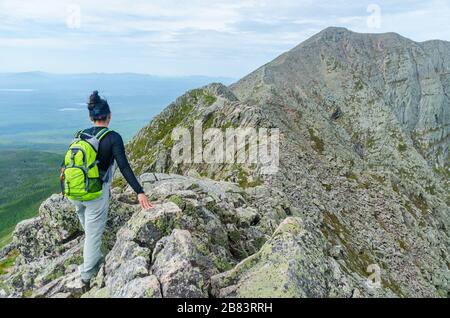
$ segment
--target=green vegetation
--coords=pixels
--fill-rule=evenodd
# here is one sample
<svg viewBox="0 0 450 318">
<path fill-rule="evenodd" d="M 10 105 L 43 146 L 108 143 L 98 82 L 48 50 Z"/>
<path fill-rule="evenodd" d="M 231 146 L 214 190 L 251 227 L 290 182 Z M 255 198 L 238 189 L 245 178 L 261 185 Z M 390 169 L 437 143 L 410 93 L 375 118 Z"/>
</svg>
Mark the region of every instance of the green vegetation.
<svg viewBox="0 0 450 318">
<path fill-rule="evenodd" d="M 425 187 L 426 192 L 432 195 L 436 195 L 436 189 L 435 185 L 430 185 Z"/>
<path fill-rule="evenodd" d="M 364 83 L 361 78 L 355 77 L 354 75 L 354 90 L 359 91 L 361 91 L 364 87 Z"/>
<path fill-rule="evenodd" d="M 398 194 L 399 194 L 399 188 L 397 183 L 393 183 L 392 186 L 392 190 Z"/>
<path fill-rule="evenodd" d="M 196 89 L 191 91 L 178 100 L 162 113 L 154 118 L 150 124 L 141 132 L 139 137 L 131 141 L 127 146 L 127 150 L 131 161 L 138 160 L 145 157 L 147 162 L 152 162 L 154 159 L 155 151 L 154 147 L 159 141 L 167 149 L 171 149 L 174 144 L 171 135 L 173 129 L 182 124 L 186 127 L 189 125 L 188 119 L 191 120 L 196 119 L 191 114 L 195 105 L 199 104 L 209 106 L 213 104 L 217 98 L 203 89 Z M 142 172 L 139 167 L 135 167 L 137 174 Z M 207 125 L 213 122 L 205 124 Z"/>
<path fill-rule="evenodd" d="M 194 103 L 198 102 L 198 97 L 199 93 L 195 90 L 181 100 L 179 105 L 174 104 L 168 109 L 153 119 L 150 125 L 145 128 L 144 135 L 139 138 L 135 139 L 127 146 L 129 154 L 131 160 L 139 159 L 145 155 L 147 157 L 151 156 L 149 150 L 165 138 L 170 138 L 171 131 L 177 126 L 189 115 L 193 108 Z M 163 143 L 169 144 L 168 139 Z"/>
<path fill-rule="evenodd" d="M 15 262 L 16 259 L 19 254 L 17 250 L 13 250 L 8 256 L 7 258 L 1 261 L 0 262 L 0 275 L 4 275 L 4 274 L 8 273 L 9 269 L 10 269 L 14 266 Z"/>
<path fill-rule="evenodd" d="M 63 267 L 59 267 L 59 266 L 55 268 L 50 272 L 50 273 L 43 278 L 43 280 L 45 283 L 50 282 L 57 279 L 58 278 L 63 276 L 65 272 Z"/>
<path fill-rule="evenodd" d="M 356 174 L 354 172 L 348 171 L 345 175 L 348 181 L 354 181 L 358 182 L 358 178 Z"/>
<path fill-rule="evenodd" d="M 66 268 L 73 264 L 77 265 L 81 265 L 83 262 L 83 256 L 81 255 L 73 255 L 64 262 L 64 268 Z"/>
<path fill-rule="evenodd" d="M 28 291 L 24 291 L 22 294 L 22 298 L 31 298 L 32 294 L 32 291 L 30 290 L 26 290 Z"/>
<path fill-rule="evenodd" d="M 328 225 L 320 228 L 325 237 L 333 244 L 339 244 L 343 246 L 343 252 L 345 256 L 345 262 L 344 271 L 350 274 L 355 272 L 364 277 L 368 277 L 370 275 L 367 271 L 368 266 L 375 263 L 369 250 L 358 250 L 350 244 L 350 239 L 352 234 L 349 230 L 339 219 L 336 215 L 328 211 L 325 211 L 324 216 L 324 224 Z"/>
<path fill-rule="evenodd" d="M 169 201 L 175 204 L 182 209 L 184 209 L 186 205 L 182 198 L 180 196 L 176 195 L 172 195 L 169 199 Z"/>
<path fill-rule="evenodd" d="M 412 195 L 410 198 L 411 202 L 421 211 L 423 215 L 426 215 L 428 212 L 428 205 L 427 201 L 423 195 L 421 194 L 417 195 Z"/>
<path fill-rule="evenodd" d="M 231 129 L 236 129 L 239 127 L 235 125 L 231 122 L 227 122 L 221 127 L 222 131 L 226 132 L 226 130 L 230 128 Z"/>
<path fill-rule="evenodd" d="M 210 93 L 203 89 L 195 89 L 191 91 L 190 90 L 189 97 L 190 97 L 194 99 L 194 103 L 196 103 L 202 100 L 204 101 L 207 106 L 209 106 L 211 105 L 217 100 L 215 96 L 211 95 Z"/>
<path fill-rule="evenodd" d="M 217 98 L 214 96 L 207 94 L 204 97 L 204 99 L 206 103 L 206 104 L 210 106 L 211 105 L 215 102 L 216 102 Z"/>
<path fill-rule="evenodd" d="M 210 128 L 215 128 L 213 127 L 214 121 L 215 119 L 213 115 L 210 115 L 207 120 L 203 123 L 202 128 L 203 132 Z"/>
<path fill-rule="evenodd" d="M 25 219 L 36 216 L 41 202 L 53 193 L 59 192 L 59 173 L 58 168 L 62 159 L 62 155 L 52 153 L 33 151 L 22 150 L 18 151 L 4 151 L 0 152 L 0 195 L 0 247 L 9 243 L 11 237 L 11 233 L 17 223 Z"/>
<path fill-rule="evenodd" d="M 381 285 L 386 288 L 388 288 L 395 294 L 399 297 L 403 297 L 402 298 L 406 297 L 406 296 L 402 291 L 399 285 L 396 283 L 390 280 L 386 281 L 385 279 L 381 278 Z"/>
<path fill-rule="evenodd" d="M 366 149 L 367 148 L 371 148 L 375 145 L 376 141 L 374 137 L 368 137 L 365 142 Z"/>
<path fill-rule="evenodd" d="M 239 165 L 235 165 L 238 170 L 238 176 L 237 174 L 238 182 L 239 186 L 243 188 L 251 188 L 256 187 L 263 184 L 264 183 L 262 179 L 258 177 L 253 180 L 251 180 L 249 175 L 247 171 L 241 166 Z"/>
<path fill-rule="evenodd" d="M 312 144 L 313 149 L 317 151 L 319 154 L 323 154 L 324 150 L 324 143 L 322 139 L 316 135 L 316 133 L 314 129 L 310 128 L 308 131 L 310 135 L 310 138 L 313 142 L 313 146 Z"/>
<path fill-rule="evenodd" d="M 370 175 L 372 179 L 373 179 L 379 183 L 384 185 L 385 179 L 382 175 L 375 173 L 371 173 Z"/>
<path fill-rule="evenodd" d="M 407 149 L 407 145 L 404 143 L 400 143 L 398 146 L 398 151 L 401 152 L 405 152 Z"/>
<path fill-rule="evenodd" d="M 125 179 L 121 176 L 116 178 L 112 181 L 112 185 L 113 189 L 115 187 L 121 188 L 121 189 L 125 188 L 127 184 Z"/>
<path fill-rule="evenodd" d="M 450 165 L 448 164 L 447 164 L 443 167 L 437 168 L 433 168 L 434 172 L 440 176 L 445 180 L 449 180 L 450 178 Z"/>
</svg>

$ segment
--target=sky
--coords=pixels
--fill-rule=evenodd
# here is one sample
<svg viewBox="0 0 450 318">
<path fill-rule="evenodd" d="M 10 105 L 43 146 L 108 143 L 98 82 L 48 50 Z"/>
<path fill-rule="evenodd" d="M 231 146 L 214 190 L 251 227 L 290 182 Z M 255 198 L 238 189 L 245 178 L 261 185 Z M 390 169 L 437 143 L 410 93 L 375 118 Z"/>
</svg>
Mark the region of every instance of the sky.
<svg viewBox="0 0 450 318">
<path fill-rule="evenodd" d="M 170 76 L 204 75 L 240 78 L 327 27 L 332 26 L 345 27 L 353 31 L 374 33 L 395 32 L 417 41 L 433 39 L 450 40 L 450 0 L 423 1 L 407 0 L 375 1 L 336 0 L 332 1 L 293 0 L 136 0 L 0 0 L 0 72 L 14 72 L 41 71 L 57 73 L 119 73 L 128 72 Z"/>
</svg>

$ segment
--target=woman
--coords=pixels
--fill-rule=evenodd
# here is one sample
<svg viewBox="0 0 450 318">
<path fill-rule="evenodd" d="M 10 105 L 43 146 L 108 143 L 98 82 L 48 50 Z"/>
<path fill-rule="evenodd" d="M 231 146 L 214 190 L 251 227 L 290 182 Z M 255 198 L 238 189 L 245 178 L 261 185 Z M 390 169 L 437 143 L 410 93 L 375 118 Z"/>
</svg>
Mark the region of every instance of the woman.
<svg viewBox="0 0 450 318">
<path fill-rule="evenodd" d="M 101 180 L 103 180 L 102 189 L 102 194 L 99 198 L 89 201 L 79 201 L 68 199 L 75 205 L 77 214 L 85 232 L 85 237 L 83 255 L 84 261 L 80 268 L 82 282 L 84 291 L 88 290 L 90 286 L 90 280 L 97 272 L 103 259 L 101 248 L 101 242 L 107 219 L 110 197 L 110 190 L 112 178 L 114 161 L 116 162 L 123 176 L 137 194 L 139 202 L 142 208 L 147 209 L 153 208 L 133 172 L 126 157 L 124 145 L 122 137 L 117 132 L 106 130 L 111 120 L 111 112 L 107 101 L 100 98 L 97 91 L 94 91 L 89 100 L 88 106 L 90 119 L 93 123 L 93 127 L 84 130 L 77 135 L 85 134 L 95 136 L 103 130 L 107 132 L 100 140 L 97 157 Z"/>
</svg>

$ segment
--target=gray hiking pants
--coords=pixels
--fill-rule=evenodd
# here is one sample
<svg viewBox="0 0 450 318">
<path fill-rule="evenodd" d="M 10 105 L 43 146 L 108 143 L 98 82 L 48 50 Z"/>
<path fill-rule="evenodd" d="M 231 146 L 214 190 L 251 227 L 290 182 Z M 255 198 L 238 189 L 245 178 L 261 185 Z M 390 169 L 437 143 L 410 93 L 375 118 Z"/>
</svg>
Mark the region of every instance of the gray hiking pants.
<svg viewBox="0 0 450 318">
<path fill-rule="evenodd" d="M 85 233 L 83 256 L 84 261 L 80 268 L 81 279 L 84 281 L 89 281 L 98 271 L 103 255 L 101 251 L 102 239 L 107 220 L 110 198 L 110 192 L 112 177 L 112 172 L 110 171 L 107 179 L 103 184 L 103 191 L 101 197 L 98 198 L 91 201 L 84 202 L 72 200 L 69 199 L 75 207 L 81 224 Z"/>
</svg>

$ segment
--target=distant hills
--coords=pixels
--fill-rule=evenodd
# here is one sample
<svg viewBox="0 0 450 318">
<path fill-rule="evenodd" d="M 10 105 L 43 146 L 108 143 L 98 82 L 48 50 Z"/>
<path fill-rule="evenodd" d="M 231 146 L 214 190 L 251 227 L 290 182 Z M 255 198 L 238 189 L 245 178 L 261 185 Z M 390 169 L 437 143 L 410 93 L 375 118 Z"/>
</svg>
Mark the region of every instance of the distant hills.
<svg viewBox="0 0 450 318">
<path fill-rule="evenodd" d="M 222 81 L 231 83 L 234 79 L 226 78 L 214 78 L 202 76 L 168 77 L 129 73 L 117 74 L 94 73 L 90 74 L 54 74 L 42 72 L 25 72 L 23 73 L 0 73 L 0 149 L 18 147 L 25 148 L 39 146 L 50 149 L 67 144 L 74 132 L 79 129 L 90 125 L 85 105 L 89 95 L 93 90 L 98 90 L 102 96 L 108 99 L 113 113 L 113 128 L 122 133 L 127 140 L 142 127 L 165 106 L 185 91 L 211 82 Z"/>
</svg>

